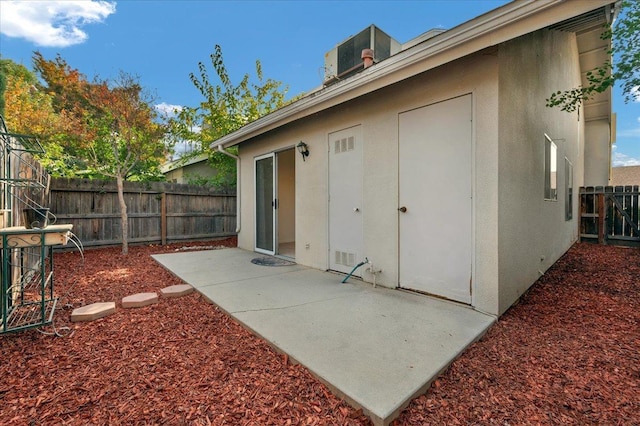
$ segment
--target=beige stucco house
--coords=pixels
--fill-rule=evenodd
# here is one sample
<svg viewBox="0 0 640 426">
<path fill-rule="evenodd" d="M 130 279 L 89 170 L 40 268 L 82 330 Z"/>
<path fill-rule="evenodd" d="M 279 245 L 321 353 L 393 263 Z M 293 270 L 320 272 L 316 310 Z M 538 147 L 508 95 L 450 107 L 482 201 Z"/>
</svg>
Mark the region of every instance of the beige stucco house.
<svg viewBox="0 0 640 426">
<path fill-rule="evenodd" d="M 201 178 L 209 178 L 215 176 L 216 170 L 208 163 L 208 155 L 203 154 L 186 159 L 188 160 L 179 159 L 167 162 L 161 166 L 161 171 L 168 182 L 184 184 L 190 183 L 191 180 Z"/>
<path fill-rule="evenodd" d="M 238 144 L 238 246 L 261 253 L 293 256 L 297 263 L 319 269 L 350 273 L 378 286 L 407 289 L 456 301 L 493 315 L 502 315 L 576 240 L 578 235 L 577 190 L 582 185 L 607 185 L 612 129 L 611 94 L 606 92 L 571 114 L 544 106 L 551 92 L 579 86 L 586 72 L 608 58 L 607 43 L 599 38 L 603 25 L 613 19 L 616 4 L 609 0 L 516 0 L 447 31 L 431 31 L 403 45 L 392 40 L 383 47 L 389 57 L 332 74 L 331 66 L 325 86 L 213 143 L 220 151 Z M 302 156 L 296 148 L 303 143 L 310 155 Z M 377 47 L 372 35 L 371 49 Z"/>
</svg>

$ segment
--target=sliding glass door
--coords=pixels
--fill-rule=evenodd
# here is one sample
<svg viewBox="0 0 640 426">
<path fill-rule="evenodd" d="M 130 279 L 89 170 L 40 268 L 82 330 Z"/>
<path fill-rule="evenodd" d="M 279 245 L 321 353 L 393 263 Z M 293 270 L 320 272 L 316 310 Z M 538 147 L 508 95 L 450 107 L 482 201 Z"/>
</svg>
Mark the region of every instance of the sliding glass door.
<svg viewBox="0 0 640 426">
<path fill-rule="evenodd" d="M 255 241 L 255 251 L 267 254 L 275 255 L 275 241 L 276 217 L 275 213 L 276 203 L 276 182 L 275 178 L 276 162 L 276 155 L 273 153 L 258 157 L 255 160 Z"/>
</svg>

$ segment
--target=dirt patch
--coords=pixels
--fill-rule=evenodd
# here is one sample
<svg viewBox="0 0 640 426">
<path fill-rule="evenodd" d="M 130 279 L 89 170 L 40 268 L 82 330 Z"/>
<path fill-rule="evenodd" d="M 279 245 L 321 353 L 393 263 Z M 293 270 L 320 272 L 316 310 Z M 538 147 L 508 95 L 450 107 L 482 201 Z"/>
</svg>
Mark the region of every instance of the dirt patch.
<svg viewBox="0 0 640 426">
<path fill-rule="evenodd" d="M 121 256 L 119 247 L 87 250 L 84 263 L 77 252 L 55 253 L 56 293 L 61 297 L 55 317 L 58 330 L 67 337 L 49 336 L 33 330 L 0 336 L 0 424 L 33 425 L 87 424 L 300 425 L 369 425 L 363 414 L 336 398 L 303 367 L 293 365 L 196 293 L 176 299 L 160 299 L 159 303 L 137 309 L 120 309 L 121 298 L 139 292 L 158 292 L 163 287 L 183 283 L 149 257 L 153 254 L 235 245 L 234 238 L 222 241 L 131 247 L 129 256 Z M 398 425 L 457 424 L 640 424 L 640 327 L 640 250 L 577 244 L 480 340 L 461 356 L 426 394 L 415 399 L 394 424 Z M 118 309 L 114 315 L 88 323 L 71 323 L 68 319 L 73 308 L 101 301 L 115 301 Z"/>
</svg>

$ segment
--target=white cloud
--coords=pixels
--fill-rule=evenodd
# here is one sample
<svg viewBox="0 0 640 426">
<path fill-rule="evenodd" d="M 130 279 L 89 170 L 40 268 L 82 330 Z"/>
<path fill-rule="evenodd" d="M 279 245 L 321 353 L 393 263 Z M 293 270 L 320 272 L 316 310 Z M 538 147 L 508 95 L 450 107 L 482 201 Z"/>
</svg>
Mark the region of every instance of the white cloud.
<svg viewBox="0 0 640 426">
<path fill-rule="evenodd" d="M 163 102 L 162 103 L 155 105 L 156 111 L 157 110 L 168 117 L 173 117 L 183 110 L 183 106 L 179 105 L 174 105 Z"/>
<path fill-rule="evenodd" d="M 631 95 L 632 99 L 636 102 L 640 102 L 640 86 L 636 86 L 631 89 Z"/>
<path fill-rule="evenodd" d="M 116 3 L 105 1 L 82 0 L 60 1 L 56 0 L 8 1 L 2 0 L 0 4 L 0 32 L 6 36 L 25 39 L 37 45 L 47 47 L 65 47 L 82 43 L 89 37 L 82 27 L 91 23 L 102 22 L 110 15 L 116 12 Z"/>
<path fill-rule="evenodd" d="M 624 154 L 617 152 L 613 152 L 612 164 L 614 167 L 627 166 L 640 166 L 640 158 L 634 158 Z M 614 148 L 615 151 L 615 145 Z"/>
<path fill-rule="evenodd" d="M 197 145 L 195 142 L 181 141 L 183 142 L 179 142 L 174 146 L 175 156 L 177 158 L 179 158 L 184 155 L 184 154 L 193 152 L 197 147 Z"/>
</svg>

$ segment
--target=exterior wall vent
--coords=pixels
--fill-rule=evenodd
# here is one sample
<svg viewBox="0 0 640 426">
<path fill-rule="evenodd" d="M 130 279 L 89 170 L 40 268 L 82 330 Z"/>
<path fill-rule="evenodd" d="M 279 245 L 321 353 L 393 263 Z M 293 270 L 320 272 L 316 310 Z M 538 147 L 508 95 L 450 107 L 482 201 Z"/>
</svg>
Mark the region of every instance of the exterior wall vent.
<svg viewBox="0 0 640 426">
<path fill-rule="evenodd" d="M 350 136 L 345 138 L 337 139 L 334 142 L 334 154 L 338 154 L 349 151 L 353 151 L 355 148 L 355 140 L 354 136 Z"/>
<path fill-rule="evenodd" d="M 347 267 L 351 267 L 355 266 L 355 254 L 353 253 L 342 251 L 335 251 L 335 263 L 339 265 L 342 265 Z"/>
<path fill-rule="evenodd" d="M 384 60 L 401 50 L 401 44 L 392 38 L 373 24 L 356 35 L 350 37 L 325 54 L 325 67 L 324 84 L 328 84 L 342 78 L 346 77 L 363 69 L 362 51 L 365 49 L 372 49 L 374 53 L 374 63 Z"/>
</svg>

